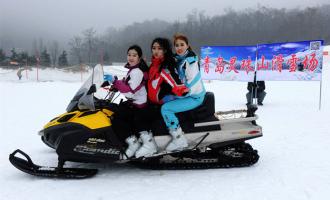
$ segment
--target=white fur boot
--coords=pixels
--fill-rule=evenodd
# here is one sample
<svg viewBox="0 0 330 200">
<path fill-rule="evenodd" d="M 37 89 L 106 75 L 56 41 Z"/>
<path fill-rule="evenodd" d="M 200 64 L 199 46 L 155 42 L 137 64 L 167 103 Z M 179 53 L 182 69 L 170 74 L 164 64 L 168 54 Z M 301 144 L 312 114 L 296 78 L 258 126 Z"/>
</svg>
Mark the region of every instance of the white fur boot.
<svg viewBox="0 0 330 200">
<path fill-rule="evenodd" d="M 181 128 L 181 127 L 176 128 L 178 129 L 170 130 L 170 135 L 171 133 L 172 138 L 171 142 L 167 145 L 166 150 L 166 151 L 170 152 L 183 150 L 184 149 L 188 147 L 188 142 Z"/>
<path fill-rule="evenodd" d="M 136 158 L 143 157 L 151 156 L 152 155 L 156 153 L 157 153 L 157 146 L 154 138 L 151 132 L 143 131 L 141 132 L 140 133 L 140 138 L 142 141 L 142 146 L 137 150 L 135 154 Z"/>
<path fill-rule="evenodd" d="M 125 152 L 126 156 L 124 154 L 123 158 L 127 157 L 130 158 L 135 155 L 136 151 L 140 148 L 141 145 L 135 135 L 131 135 L 133 136 L 129 136 L 125 141 L 128 145 L 128 147 Z"/>
</svg>

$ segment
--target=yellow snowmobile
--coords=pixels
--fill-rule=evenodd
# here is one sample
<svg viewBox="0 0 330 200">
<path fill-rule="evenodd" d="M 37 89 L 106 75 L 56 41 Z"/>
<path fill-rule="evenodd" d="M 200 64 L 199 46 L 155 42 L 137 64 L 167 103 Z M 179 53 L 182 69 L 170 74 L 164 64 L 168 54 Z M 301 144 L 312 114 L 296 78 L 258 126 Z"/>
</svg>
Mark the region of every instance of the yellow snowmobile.
<svg viewBox="0 0 330 200">
<path fill-rule="evenodd" d="M 116 120 L 116 112 L 118 104 L 113 102 L 116 98 L 116 92 L 112 91 L 106 94 L 103 99 L 96 95 L 100 90 L 103 79 L 103 67 L 98 65 L 93 68 L 93 73 L 74 96 L 67 108 L 67 112 L 56 117 L 48 122 L 39 133 L 43 142 L 50 147 L 56 150 L 58 157 L 58 167 L 46 167 L 34 164 L 29 156 L 18 148 L 9 157 L 10 162 L 18 169 L 29 174 L 39 176 L 65 178 L 84 178 L 93 176 L 97 173 L 98 169 L 74 168 L 63 167 L 66 161 L 88 163 L 111 162 L 129 163 L 143 168 L 154 169 L 190 169 L 223 168 L 251 166 L 259 160 L 258 152 L 244 141 L 262 136 L 262 127 L 256 124 L 258 116 L 254 114 L 257 108 L 253 105 L 249 106 L 247 110 L 235 110 L 224 112 L 215 112 L 214 105 L 215 101 L 213 93 L 208 92 L 202 105 L 193 110 L 178 114 L 181 126 L 189 143 L 189 147 L 182 151 L 169 153 L 165 151 L 165 147 L 171 139 L 161 115 L 152 122 L 152 131 L 159 149 L 158 153 L 149 157 L 125 159 L 124 153 L 126 148 L 124 140 L 120 136 L 127 122 Z"/>
</svg>

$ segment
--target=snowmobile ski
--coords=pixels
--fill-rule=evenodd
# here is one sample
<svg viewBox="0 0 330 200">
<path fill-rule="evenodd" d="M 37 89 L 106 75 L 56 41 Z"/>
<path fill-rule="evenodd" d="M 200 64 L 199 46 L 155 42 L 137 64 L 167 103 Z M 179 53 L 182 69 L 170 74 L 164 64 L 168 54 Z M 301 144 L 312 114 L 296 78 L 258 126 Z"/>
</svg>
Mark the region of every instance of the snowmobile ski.
<svg viewBox="0 0 330 200">
<path fill-rule="evenodd" d="M 57 167 L 40 166 L 33 163 L 30 157 L 24 152 L 19 149 L 16 149 L 11 155 L 10 153 L 9 159 L 12 165 L 16 167 L 18 169 L 26 173 L 31 175 L 52 178 L 74 179 L 79 179 L 88 178 L 93 176 L 99 171 L 96 169 L 74 168 L 63 168 L 63 163 L 61 164 Z M 18 153 L 25 157 L 27 159 L 26 160 L 22 158 L 15 156 Z"/>
</svg>

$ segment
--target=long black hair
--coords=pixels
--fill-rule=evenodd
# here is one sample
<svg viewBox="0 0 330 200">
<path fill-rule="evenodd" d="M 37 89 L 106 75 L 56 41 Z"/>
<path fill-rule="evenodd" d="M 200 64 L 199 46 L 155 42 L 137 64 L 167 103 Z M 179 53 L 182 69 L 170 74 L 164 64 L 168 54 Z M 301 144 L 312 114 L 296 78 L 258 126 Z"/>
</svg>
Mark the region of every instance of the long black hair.
<svg viewBox="0 0 330 200">
<path fill-rule="evenodd" d="M 140 64 L 139 68 L 144 72 L 148 71 L 149 69 L 144 59 L 142 58 L 143 54 L 142 50 L 140 46 L 135 44 L 135 45 L 130 46 L 127 51 L 127 55 L 130 50 L 135 50 L 137 53 L 140 60 L 139 66 Z"/>
<path fill-rule="evenodd" d="M 170 41 L 166 38 L 164 38 L 158 37 L 154 39 L 151 44 L 151 50 L 154 43 L 158 43 L 163 49 L 164 55 L 164 61 L 163 61 L 159 70 L 161 71 L 161 70 L 166 68 L 169 69 L 170 72 L 174 72 L 175 71 L 175 67 L 176 63 L 172 52 L 172 47 Z"/>
</svg>

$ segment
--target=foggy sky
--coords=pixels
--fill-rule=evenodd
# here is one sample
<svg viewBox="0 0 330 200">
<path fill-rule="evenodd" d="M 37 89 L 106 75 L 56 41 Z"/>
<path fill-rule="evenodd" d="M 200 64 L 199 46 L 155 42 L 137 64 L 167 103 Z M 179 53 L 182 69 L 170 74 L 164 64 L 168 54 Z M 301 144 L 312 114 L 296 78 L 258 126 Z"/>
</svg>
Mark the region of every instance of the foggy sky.
<svg viewBox="0 0 330 200">
<path fill-rule="evenodd" d="M 13 37 L 18 44 L 22 40 L 28 40 L 41 38 L 48 39 L 67 40 L 75 35 L 79 34 L 84 30 L 92 27 L 96 29 L 98 33 L 102 33 L 109 27 L 120 28 L 130 24 L 156 18 L 172 22 L 176 20 L 184 21 L 188 13 L 195 9 L 199 11 L 204 11 L 206 15 L 211 16 L 218 14 L 222 14 L 225 8 L 231 8 L 235 10 L 241 10 L 247 8 L 257 8 L 257 6 L 263 6 L 277 8 L 304 8 L 310 6 L 315 6 L 330 2 L 327 0 L 289 0 L 188 0 L 165 0 L 161 1 L 157 0 L 91 0 L 0 0 L 0 37 L 10 38 Z"/>
</svg>

